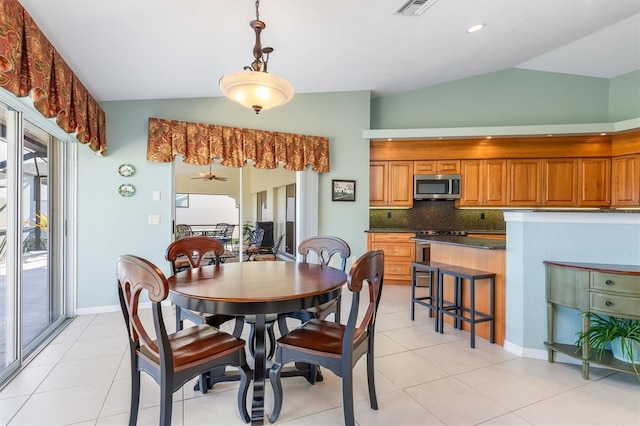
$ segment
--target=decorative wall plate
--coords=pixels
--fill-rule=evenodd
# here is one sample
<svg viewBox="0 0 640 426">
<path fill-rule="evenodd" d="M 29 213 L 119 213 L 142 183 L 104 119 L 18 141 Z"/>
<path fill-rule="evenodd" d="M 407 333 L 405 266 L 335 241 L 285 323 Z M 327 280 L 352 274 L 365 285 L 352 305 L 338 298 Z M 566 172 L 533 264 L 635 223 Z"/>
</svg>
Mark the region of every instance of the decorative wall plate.
<svg viewBox="0 0 640 426">
<path fill-rule="evenodd" d="M 129 164 L 123 164 L 119 166 L 118 171 L 121 176 L 126 177 L 132 176 L 135 172 L 135 167 Z"/>
<path fill-rule="evenodd" d="M 133 185 L 129 184 L 122 184 L 118 189 L 119 194 L 124 197 L 129 197 L 134 195 L 135 193 L 135 188 Z"/>
</svg>

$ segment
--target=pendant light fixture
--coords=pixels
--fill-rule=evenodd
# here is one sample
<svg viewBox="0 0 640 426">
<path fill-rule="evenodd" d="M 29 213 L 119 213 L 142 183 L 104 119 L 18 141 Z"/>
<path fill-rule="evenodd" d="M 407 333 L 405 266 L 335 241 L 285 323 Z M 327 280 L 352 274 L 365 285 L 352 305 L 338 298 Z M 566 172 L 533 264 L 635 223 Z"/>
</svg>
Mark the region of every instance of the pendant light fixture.
<svg viewBox="0 0 640 426">
<path fill-rule="evenodd" d="M 249 22 L 254 31 L 256 39 L 253 51 L 254 59 L 250 66 L 245 66 L 243 71 L 236 72 L 226 75 L 219 80 L 219 85 L 224 96 L 249 108 L 253 109 L 257 114 L 261 111 L 283 105 L 290 101 L 294 93 L 294 88 L 288 81 L 276 75 L 267 72 L 267 66 L 270 54 L 274 49 L 270 47 L 262 47 L 261 38 L 261 32 L 267 25 L 259 19 L 259 0 L 256 0 L 255 6 L 256 10 L 256 19 Z"/>
</svg>

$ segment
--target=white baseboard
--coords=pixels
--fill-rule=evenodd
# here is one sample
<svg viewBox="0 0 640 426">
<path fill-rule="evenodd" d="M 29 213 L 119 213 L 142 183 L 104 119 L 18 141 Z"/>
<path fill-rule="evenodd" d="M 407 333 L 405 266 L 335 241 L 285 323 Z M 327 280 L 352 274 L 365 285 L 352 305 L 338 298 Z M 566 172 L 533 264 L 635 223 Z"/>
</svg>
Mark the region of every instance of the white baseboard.
<svg viewBox="0 0 640 426">
<path fill-rule="evenodd" d="M 521 357 L 543 360 L 548 360 L 548 351 L 544 349 L 536 349 L 526 348 L 512 343 L 505 340 L 503 347 L 505 351 L 512 353 Z M 567 356 L 561 353 L 556 352 L 555 357 L 555 362 L 565 363 L 569 364 L 580 365 L 582 364 L 580 360 Z"/>
</svg>

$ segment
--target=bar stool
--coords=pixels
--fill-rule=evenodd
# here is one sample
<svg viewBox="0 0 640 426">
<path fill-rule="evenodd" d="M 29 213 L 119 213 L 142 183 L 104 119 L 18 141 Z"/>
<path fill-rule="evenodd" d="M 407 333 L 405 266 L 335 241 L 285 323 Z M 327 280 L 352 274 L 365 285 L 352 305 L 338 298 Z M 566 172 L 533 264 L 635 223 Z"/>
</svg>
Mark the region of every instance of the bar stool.
<svg viewBox="0 0 640 426">
<path fill-rule="evenodd" d="M 416 303 L 426 307 L 429 309 L 429 317 L 435 317 L 435 331 L 439 331 L 439 324 L 437 288 L 438 288 L 436 281 L 438 277 L 438 270 L 439 266 L 450 266 L 436 262 L 425 261 L 423 262 L 412 262 L 412 269 L 411 294 L 411 320 L 415 320 L 415 305 Z M 429 286 L 418 285 L 417 276 L 419 272 L 427 272 L 429 275 Z M 425 288 L 429 287 L 429 292 L 427 296 L 416 296 L 416 288 Z"/>
<path fill-rule="evenodd" d="M 438 269 L 437 287 L 438 313 L 439 317 L 437 321 L 439 328 L 439 332 L 443 334 L 443 315 L 448 315 L 454 318 L 454 328 L 462 329 L 462 321 L 470 323 L 470 346 L 475 349 L 475 324 L 483 322 L 490 321 L 490 342 L 494 344 L 494 328 L 495 308 L 494 304 L 495 282 L 496 273 L 494 273 L 457 266 L 445 265 L 441 265 Z M 477 311 L 475 307 L 476 296 L 475 292 L 477 280 L 489 280 L 490 292 L 490 301 L 489 313 Z M 444 275 L 449 275 L 454 278 L 453 285 L 453 301 L 444 301 Z M 470 307 L 463 306 L 463 279 L 469 280 L 470 286 Z M 465 312 L 468 316 L 464 316 Z"/>
</svg>

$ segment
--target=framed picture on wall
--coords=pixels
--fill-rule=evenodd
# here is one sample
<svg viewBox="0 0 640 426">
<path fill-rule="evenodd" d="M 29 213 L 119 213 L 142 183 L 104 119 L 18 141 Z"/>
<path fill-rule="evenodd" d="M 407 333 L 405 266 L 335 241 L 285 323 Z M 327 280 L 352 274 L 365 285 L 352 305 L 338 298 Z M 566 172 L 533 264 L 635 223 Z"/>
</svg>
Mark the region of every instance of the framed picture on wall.
<svg viewBox="0 0 640 426">
<path fill-rule="evenodd" d="M 176 208 L 188 208 L 189 206 L 189 194 L 176 194 L 175 205 Z"/>
<path fill-rule="evenodd" d="M 332 201 L 356 201 L 356 180 L 332 180 Z"/>
</svg>

